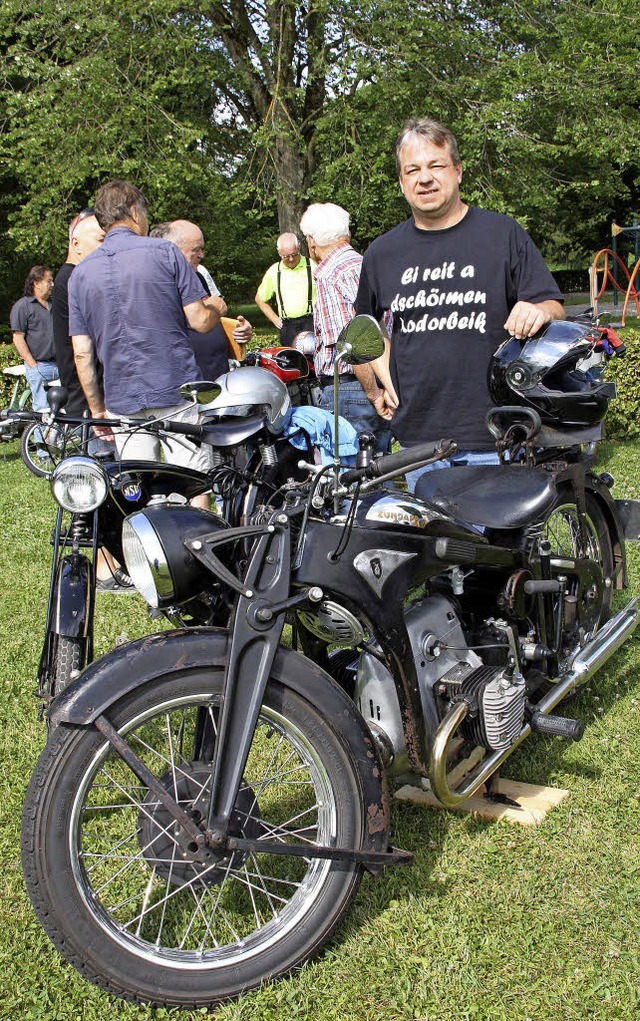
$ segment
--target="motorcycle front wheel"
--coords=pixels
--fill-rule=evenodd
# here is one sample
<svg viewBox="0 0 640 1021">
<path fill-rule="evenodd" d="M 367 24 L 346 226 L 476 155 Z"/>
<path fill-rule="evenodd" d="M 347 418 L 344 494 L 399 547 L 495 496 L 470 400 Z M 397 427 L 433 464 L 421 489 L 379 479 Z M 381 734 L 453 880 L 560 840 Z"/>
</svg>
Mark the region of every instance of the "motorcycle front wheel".
<svg viewBox="0 0 640 1021">
<path fill-rule="evenodd" d="M 60 726 L 54 732 L 37 763 L 24 806 L 22 844 L 23 867 L 30 897 L 42 925 L 63 956 L 87 978 L 114 994 L 138 1002 L 185 1008 L 207 1007 L 291 970 L 320 948 L 345 913 L 357 890 L 362 868 L 350 863 L 253 851 L 220 852 L 214 861 L 202 862 L 180 833 L 166 808 L 137 778 L 96 729 Z M 310 704 L 279 681 L 270 680 L 232 818 L 232 835 L 258 840 L 361 848 L 366 821 L 358 769 L 320 704 Z M 207 812 L 211 757 L 217 724 L 222 670 L 171 673 L 127 695 L 109 711 L 110 720 L 160 782 L 197 819 Z M 203 742 L 203 730 L 213 737 Z"/>
</svg>

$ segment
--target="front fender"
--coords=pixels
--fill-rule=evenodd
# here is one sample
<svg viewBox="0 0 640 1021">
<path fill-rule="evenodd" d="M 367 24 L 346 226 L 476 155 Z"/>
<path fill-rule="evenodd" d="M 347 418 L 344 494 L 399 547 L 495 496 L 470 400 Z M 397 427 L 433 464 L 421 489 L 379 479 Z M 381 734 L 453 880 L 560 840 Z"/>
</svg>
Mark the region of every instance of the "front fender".
<svg viewBox="0 0 640 1021">
<path fill-rule="evenodd" d="M 79 726 L 90 725 L 115 702 L 134 689 L 171 671 L 223 667 L 228 655 L 229 631 L 219 628 L 189 628 L 152 635 L 118 648 L 88 666 L 82 673 L 52 704 L 49 714 L 51 725 L 68 724 Z M 365 847 L 386 852 L 389 839 L 390 813 L 385 773 L 369 730 L 353 702 L 327 673 L 300 653 L 281 646 L 277 652 L 272 672 L 272 676 L 310 703 L 327 707 L 331 725 L 351 755 L 360 777 L 366 813 Z"/>
<path fill-rule="evenodd" d="M 59 564 L 51 623 L 51 632 L 63 636 L 83 638 L 87 636 L 90 627 L 91 615 L 90 611 L 92 590 L 91 565 L 85 556 L 71 554 L 62 558 Z"/>
</svg>

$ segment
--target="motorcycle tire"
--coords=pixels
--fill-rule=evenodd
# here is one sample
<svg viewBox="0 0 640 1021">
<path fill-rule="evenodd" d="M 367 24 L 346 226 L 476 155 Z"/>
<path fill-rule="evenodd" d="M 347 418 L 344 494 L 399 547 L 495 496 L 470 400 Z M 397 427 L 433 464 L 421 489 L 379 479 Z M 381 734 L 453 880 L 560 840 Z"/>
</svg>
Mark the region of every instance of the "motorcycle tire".
<svg viewBox="0 0 640 1021">
<path fill-rule="evenodd" d="M 561 490 L 555 505 L 546 517 L 543 526 L 543 533 L 551 542 L 551 556 L 585 557 L 595 561 L 602 570 L 604 578 L 611 579 L 614 568 L 614 557 L 611 537 L 603 511 L 591 493 L 586 492 L 586 526 L 589 534 L 586 543 L 580 534 L 577 504 L 570 491 Z M 613 596 L 613 587 L 611 583 L 602 587 L 600 610 L 594 619 L 590 630 L 594 632 L 603 624 L 610 614 Z M 592 595 L 588 591 L 587 598 Z"/>
<path fill-rule="evenodd" d="M 320 949 L 347 910 L 357 890 L 362 869 L 354 863 L 241 851 L 221 853 L 212 864 L 199 863 L 161 803 L 133 774 L 97 730 L 61 724 L 54 731 L 34 771 L 24 806 L 22 841 L 23 868 L 31 900 L 43 927 L 63 956 L 86 977 L 109 992 L 132 1001 L 186 1009 L 208 1007 L 292 970 Z M 310 842 L 360 848 L 367 824 L 361 777 L 344 738 L 320 702 L 312 705 L 280 681 L 270 679 L 232 819 L 232 832 L 255 839 Z M 206 812 L 210 769 L 209 762 L 191 758 L 204 713 L 215 730 L 223 676 L 221 667 L 205 671 L 195 668 L 169 674 L 126 695 L 109 710 L 111 722 L 186 811 Z"/>
<path fill-rule="evenodd" d="M 61 635 L 57 635 L 54 642 L 53 661 L 53 693 L 54 697 L 60 694 L 78 675 L 85 665 L 86 638 L 72 637 Z"/>
<path fill-rule="evenodd" d="M 66 425 L 47 426 L 40 422 L 33 422 L 23 432 L 20 441 L 20 454 L 25 465 L 36 476 L 42 478 L 49 478 L 57 464 L 65 457 L 82 453 L 82 445 L 80 436 L 77 428 Z"/>
</svg>

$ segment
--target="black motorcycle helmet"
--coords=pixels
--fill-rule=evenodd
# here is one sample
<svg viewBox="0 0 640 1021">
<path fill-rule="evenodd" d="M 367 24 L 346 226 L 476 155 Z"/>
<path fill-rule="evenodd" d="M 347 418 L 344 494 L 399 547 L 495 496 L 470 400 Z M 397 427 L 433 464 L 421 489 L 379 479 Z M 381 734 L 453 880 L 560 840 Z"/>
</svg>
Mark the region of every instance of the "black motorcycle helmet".
<svg viewBox="0 0 640 1021">
<path fill-rule="evenodd" d="M 601 336 L 594 328 L 577 323 L 557 320 L 552 322 L 534 336 L 523 341 L 511 336 L 495 352 L 490 362 L 487 380 L 489 392 L 495 405 L 518 405 L 534 408 L 539 414 L 543 423 L 551 426 L 585 428 L 601 422 L 607 410 L 610 399 L 615 396 L 615 384 L 594 378 L 589 372 L 577 367 L 578 363 L 590 357 Z"/>
</svg>

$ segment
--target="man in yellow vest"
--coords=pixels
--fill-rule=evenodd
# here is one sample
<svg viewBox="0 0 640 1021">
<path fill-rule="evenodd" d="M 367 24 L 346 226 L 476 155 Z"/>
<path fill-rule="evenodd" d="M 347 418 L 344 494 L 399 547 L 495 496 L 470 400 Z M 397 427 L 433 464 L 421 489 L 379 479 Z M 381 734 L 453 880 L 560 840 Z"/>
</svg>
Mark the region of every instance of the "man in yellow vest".
<svg viewBox="0 0 640 1021">
<path fill-rule="evenodd" d="M 313 276 L 313 266 L 309 259 L 301 255 L 299 239 L 292 233 L 284 233 L 277 239 L 277 249 L 281 260 L 270 266 L 264 275 L 255 296 L 256 305 L 273 324 L 280 333 L 280 344 L 291 346 L 297 333 L 313 330 L 313 306 L 315 299 L 315 286 Z M 268 304 L 275 296 L 277 312 Z"/>
</svg>

